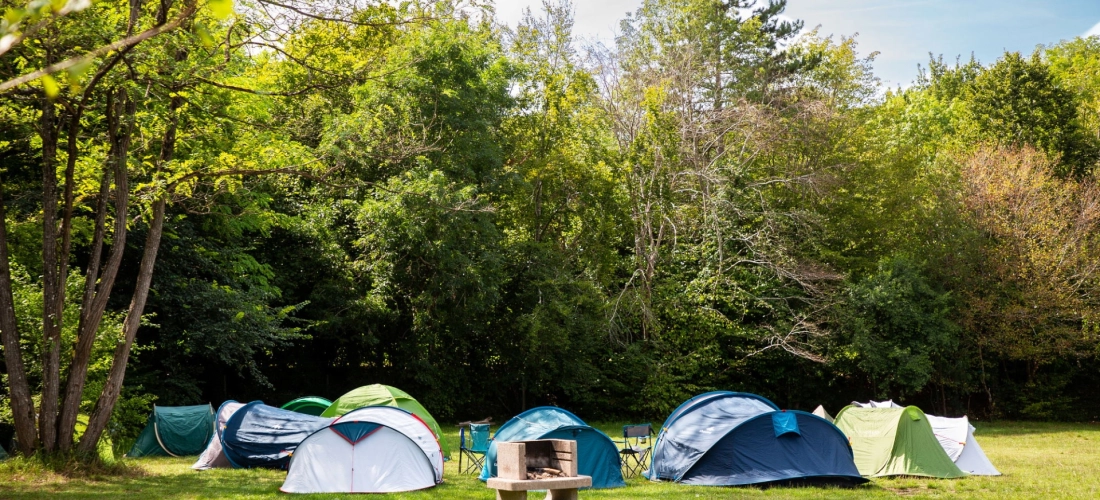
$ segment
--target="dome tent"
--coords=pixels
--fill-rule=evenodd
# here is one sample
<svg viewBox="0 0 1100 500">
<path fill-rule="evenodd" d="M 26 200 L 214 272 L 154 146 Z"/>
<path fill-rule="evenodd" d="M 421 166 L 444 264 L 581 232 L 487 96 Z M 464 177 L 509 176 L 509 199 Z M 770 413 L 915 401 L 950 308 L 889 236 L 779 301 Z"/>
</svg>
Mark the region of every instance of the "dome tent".
<svg viewBox="0 0 1100 500">
<path fill-rule="evenodd" d="M 854 465 L 852 450 L 840 430 L 824 419 L 806 412 L 781 410 L 767 399 L 753 394 L 718 391 L 703 394 L 686 401 L 672 413 L 663 426 L 654 445 L 652 465 L 646 476 L 653 480 L 669 480 L 688 484 L 730 486 L 794 480 L 822 480 L 849 483 L 865 482 Z"/>
<path fill-rule="evenodd" d="M 265 467 L 270 468 L 285 468 L 298 444 L 310 434 L 328 425 L 333 419 L 308 415 L 265 405 L 260 400 L 243 405 L 229 400 L 219 409 L 216 439 L 218 446 L 211 444 L 192 468 L 200 470 L 223 466 L 226 461 L 233 468 Z M 228 414 L 223 423 L 223 412 Z M 215 449 L 220 446 L 220 453 Z"/>
<path fill-rule="evenodd" d="M 584 421 L 566 410 L 555 407 L 538 407 L 526 411 L 508 421 L 497 430 L 486 454 L 483 468 L 479 479 L 485 481 L 496 476 L 496 443 L 502 441 L 518 441 L 544 439 L 556 439 L 575 440 L 577 444 L 577 474 L 592 476 L 592 488 L 609 488 L 625 486 L 620 467 L 618 449 L 614 442 L 604 433 L 587 425 Z"/>
<path fill-rule="evenodd" d="M 190 406 L 154 406 L 145 427 L 126 456 L 133 458 L 147 456 L 174 456 L 197 455 L 206 447 L 214 431 L 214 412 L 211 404 Z"/>
<path fill-rule="evenodd" d="M 418 490 L 432 487 L 443 481 L 443 456 L 434 434 L 420 418 L 402 409 L 384 406 L 373 406 L 354 410 L 305 438 L 296 449 L 291 459 L 287 476 L 280 490 L 289 493 L 388 493 Z"/>
<path fill-rule="evenodd" d="M 974 437 L 973 433 L 976 429 L 970 424 L 967 417 L 953 418 L 925 414 L 936 438 L 951 460 L 963 471 L 972 475 L 1002 475 L 989 460 Z M 903 408 L 890 400 L 883 402 L 871 401 L 867 403 L 852 402 L 853 406 L 868 408 Z"/>
<path fill-rule="evenodd" d="M 954 418 L 926 415 L 937 439 L 948 455 L 961 470 L 972 475 L 1002 475 L 989 460 L 976 440 L 974 436 L 975 427 L 970 424 L 967 417 Z"/>
<path fill-rule="evenodd" d="M 338 417 L 358 408 L 369 406 L 389 406 L 401 408 L 420 417 L 429 427 L 433 432 L 438 440 L 445 457 L 449 457 L 451 451 L 438 424 L 432 416 L 415 398 L 401 390 L 394 387 L 380 384 L 372 384 L 355 389 L 343 395 L 337 399 L 320 415 L 324 417 Z"/>
<path fill-rule="evenodd" d="M 333 403 L 325 398 L 313 396 L 308 396 L 295 399 L 282 405 L 280 408 L 314 416 L 319 416 Z"/>
<path fill-rule="evenodd" d="M 233 466 L 226 457 L 223 449 L 221 436 L 227 424 L 230 417 L 238 410 L 245 405 L 236 401 L 230 400 L 223 403 L 219 408 L 215 416 L 214 427 L 214 435 L 205 449 L 191 468 L 195 470 L 207 470 L 213 468 L 229 468 Z"/>
<path fill-rule="evenodd" d="M 924 476 L 942 478 L 956 478 L 968 475 L 955 465 L 937 439 L 926 415 L 918 407 L 863 407 L 848 405 L 837 414 L 835 423 L 848 437 L 855 454 L 855 462 L 862 475 L 872 477 L 899 475 Z"/>
</svg>

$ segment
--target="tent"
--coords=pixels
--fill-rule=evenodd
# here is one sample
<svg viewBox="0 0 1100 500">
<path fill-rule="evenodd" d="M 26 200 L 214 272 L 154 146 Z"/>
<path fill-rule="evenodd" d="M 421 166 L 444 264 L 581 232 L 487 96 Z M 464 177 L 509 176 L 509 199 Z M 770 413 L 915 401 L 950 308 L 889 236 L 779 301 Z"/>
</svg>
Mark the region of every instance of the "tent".
<svg viewBox="0 0 1100 500">
<path fill-rule="evenodd" d="M 199 470 L 222 466 L 222 458 L 233 468 L 250 468 L 254 467 L 285 468 L 294 450 L 304 438 L 327 425 L 334 419 L 308 415 L 265 405 L 260 400 L 242 405 L 229 412 L 238 403 L 232 401 L 224 403 L 219 410 L 216 438 L 222 451 L 219 457 L 212 443 L 192 468 Z M 223 410 L 230 414 L 221 424 Z"/>
<path fill-rule="evenodd" d="M 988 459 L 973 435 L 975 429 L 969 422 L 966 416 L 958 418 L 943 417 L 926 414 L 929 422 L 938 441 L 953 462 L 962 470 L 972 475 L 1002 475 Z M 853 402 L 853 406 L 879 408 L 902 408 L 891 400 L 882 402 L 870 401 L 866 403 Z"/>
<path fill-rule="evenodd" d="M 645 475 L 651 480 L 667 480 L 696 485 L 732 486 L 796 480 L 807 480 L 852 483 L 867 482 L 860 475 L 853 461 L 853 454 L 844 435 L 828 421 L 809 413 L 798 411 L 780 410 L 770 401 L 757 395 L 725 391 L 716 391 L 696 396 L 679 406 L 665 422 L 654 445 L 652 465 Z"/>
<path fill-rule="evenodd" d="M 973 433 L 975 429 L 969 422 L 967 417 L 953 418 L 926 415 L 938 440 L 948 455 L 960 469 L 972 475 L 1001 475 L 989 460 L 975 438 Z"/>
<path fill-rule="evenodd" d="M 818 405 L 812 413 L 815 415 L 825 419 L 831 423 L 836 419 L 832 416 L 826 411 L 822 405 Z"/>
<path fill-rule="evenodd" d="M 210 404 L 190 406 L 155 406 L 148 419 L 147 424 L 126 456 L 133 458 L 147 456 L 179 456 L 200 454 L 207 445 L 214 431 L 214 412 Z"/>
<path fill-rule="evenodd" d="M 566 410 L 555 407 L 538 407 L 526 411 L 509 420 L 497 430 L 485 456 L 485 462 L 480 477 L 483 482 L 496 475 L 496 443 L 502 441 L 518 441 L 544 439 L 564 439 L 577 441 L 577 462 L 578 474 L 592 476 L 592 488 L 609 488 L 625 486 L 620 467 L 618 448 L 606 434 L 589 426 L 582 420 Z"/>
<path fill-rule="evenodd" d="M 213 468 L 229 468 L 233 466 L 226 457 L 222 446 L 221 436 L 231 416 L 245 404 L 230 400 L 223 403 L 219 408 L 216 414 L 214 425 L 215 429 L 214 436 L 210 441 L 206 448 L 192 467 L 195 470 L 207 470 Z"/>
<path fill-rule="evenodd" d="M 855 455 L 855 462 L 862 475 L 874 477 L 897 475 L 927 476 L 941 478 L 956 478 L 967 476 L 951 459 L 939 443 L 927 417 L 920 409 L 914 406 L 893 408 L 885 407 L 872 408 L 850 405 L 841 410 L 836 417 L 836 425 L 848 436 Z"/>
<path fill-rule="evenodd" d="M 335 401 L 320 415 L 324 417 L 338 417 L 358 408 L 368 406 L 387 406 L 398 407 L 417 415 L 426 423 L 436 436 L 445 457 L 449 457 L 451 451 L 438 424 L 429 412 L 415 399 L 410 395 L 394 387 L 378 384 L 372 384 L 355 389 L 343 395 Z"/>
<path fill-rule="evenodd" d="M 315 416 L 319 416 L 333 403 L 325 398 L 313 396 L 308 396 L 295 399 L 282 405 L 281 408 L 288 410 Z"/>
<path fill-rule="evenodd" d="M 434 434 L 419 417 L 402 409 L 384 406 L 374 406 L 357 409 L 343 416 L 305 438 L 293 453 L 286 478 L 280 490 L 289 493 L 388 493 L 418 490 L 433 487 L 443 480 L 443 455 Z"/>
</svg>

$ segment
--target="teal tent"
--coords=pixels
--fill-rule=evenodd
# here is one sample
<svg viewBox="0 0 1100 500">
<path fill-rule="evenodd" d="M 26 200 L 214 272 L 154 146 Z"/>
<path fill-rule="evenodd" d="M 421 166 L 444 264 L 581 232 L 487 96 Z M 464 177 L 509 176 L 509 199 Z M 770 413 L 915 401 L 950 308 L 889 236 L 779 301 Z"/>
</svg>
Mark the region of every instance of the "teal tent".
<svg viewBox="0 0 1100 500">
<path fill-rule="evenodd" d="M 146 426 L 126 456 L 132 458 L 147 456 L 173 456 L 196 455 L 202 452 L 212 437 L 214 430 L 214 412 L 210 404 L 204 405 L 169 407 L 155 406 Z"/>
<path fill-rule="evenodd" d="M 306 396 L 287 402 L 280 408 L 300 413 L 316 416 L 319 416 L 333 403 L 325 398 L 313 396 Z"/>
</svg>

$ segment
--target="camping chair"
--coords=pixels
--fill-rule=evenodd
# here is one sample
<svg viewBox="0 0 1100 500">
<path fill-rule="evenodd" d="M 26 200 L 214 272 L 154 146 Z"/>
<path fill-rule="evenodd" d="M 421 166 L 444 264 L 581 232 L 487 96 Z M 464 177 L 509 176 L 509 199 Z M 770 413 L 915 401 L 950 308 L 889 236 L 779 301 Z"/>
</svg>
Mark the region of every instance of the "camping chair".
<svg viewBox="0 0 1100 500">
<path fill-rule="evenodd" d="M 484 465 L 485 455 L 489 448 L 490 434 L 490 424 L 474 424 L 472 423 L 468 425 L 470 437 L 469 447 L 467 445 L 466 434 L 467 426 L 460 425 L 460 445 L 459 472 L 465 474 L 473 472 L 479 472 Z M 466 461 L 465 468 L 463 464 L 464 457 Z"/>
<path fill-rule="evenodd" d="M 624 477 L 632 477 L 646 470 L 652 447 L 648 440 L 653 436 L 653 429 L 651 423 L 623 426 L 623 440 L 619 442 L 625 447 L 619 450 L 621 465 Z"/>
</svg>

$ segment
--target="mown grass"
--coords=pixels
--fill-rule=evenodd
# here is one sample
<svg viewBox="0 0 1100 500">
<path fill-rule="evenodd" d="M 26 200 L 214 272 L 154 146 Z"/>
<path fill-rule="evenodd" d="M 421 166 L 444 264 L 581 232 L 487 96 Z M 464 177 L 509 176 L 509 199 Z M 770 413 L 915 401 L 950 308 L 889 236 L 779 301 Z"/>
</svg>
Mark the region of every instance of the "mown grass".
<svg viewBox="0 0 1100 500">
<path fill-rule="evenodd" d="M 1053 498 L 1100 498 L 1100 424 L 1022 423 L 979 423 L 978 440 L 991 460 L 1005 475 L 1000 477 L 971 477 L 955 480 L 939 480 L 920 478 L 877 479 L 866 485 L 854 488 L 803 487 L 737 488 L 693 487 L 664 483 L 654 483 L 638 478 L 630 479 L 624 489 L 582 491 L 582 498 L 600 499 L 611 498 L 665 500 L 726 498 L 764 498 L 768 499 L 938 497 L 986 499 L 1001 498 L 1042 499 Z M 124 496 L 140 496 L 152 498 L 270 498 L 284 495 L 277 491 L 285 476 L 284 472 L 265 470 L 221 470 L 198 472 L 189 470 L 193 458 L 153 458 L 120 462 L 106 468 L 60 468 L 66 473 L 59 473 L 33 460 L 15 459 L 0 464 L 0 498 L 116 498 Z M 472 475 L 458 474 L 456 459 L 446 464 L 445 483 L 431 490 L 375 498 L 416 499 L 493 499 L 494 494 Z M 357 495 L 306 495 L 307 498 L 365 498 Z M 620 429 L 618 423 L 599 426 L 613 436 Z M 457 444 L 457 433 L 449 436 Z"/>
</svg>

